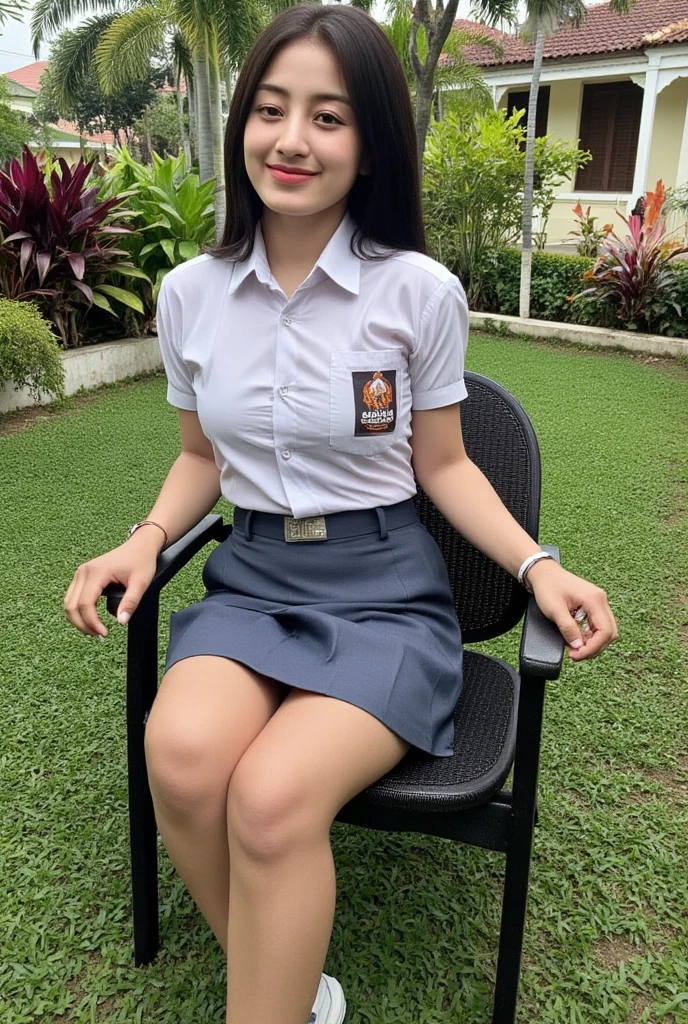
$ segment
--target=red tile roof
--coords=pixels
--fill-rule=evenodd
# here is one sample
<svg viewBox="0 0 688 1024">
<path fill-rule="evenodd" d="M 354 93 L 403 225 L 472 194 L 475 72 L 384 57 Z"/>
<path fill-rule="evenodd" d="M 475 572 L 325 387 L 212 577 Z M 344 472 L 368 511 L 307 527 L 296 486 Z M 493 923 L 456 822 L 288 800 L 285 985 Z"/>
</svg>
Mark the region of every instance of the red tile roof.
<svg viewBox="0 0 688 1024">
<path fill-rule="evenodd" d="M 38 93 L 39 89 L 38 83 L 41 75 L 48 65 L 48 61 L 42 60 L 5 73 L 6 77 L 31 90 Z"/>
<path fill-rule="evenodd" d="M 579 56 L 641 50 L 649 46 L 688 41 L 688 0 L 638 0 L 628 15 L 613 14 L 608 2 L 588 6 L 585 20 L 579 28 L 567 27 L 561 28 L 545 40 L 544 59 L 562 59 Z M 496 57 L 481 47 L 471 46 L 464 51 L 467 58 L 482 67 L 528 62 L 532 62 L 534 47 L 511 35 L 459 18 L 453 25 L 460 30 L 471 29 L 486 32 L 504 47 L 504 56 Z"/>
</svg>

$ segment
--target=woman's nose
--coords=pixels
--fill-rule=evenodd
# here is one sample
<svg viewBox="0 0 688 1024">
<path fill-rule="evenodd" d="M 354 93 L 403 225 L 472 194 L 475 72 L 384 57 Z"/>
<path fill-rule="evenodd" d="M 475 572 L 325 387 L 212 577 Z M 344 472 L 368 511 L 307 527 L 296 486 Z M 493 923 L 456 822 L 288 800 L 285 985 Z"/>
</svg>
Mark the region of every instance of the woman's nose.
<svg viewBox="0 0 688 1024">
<path fill-rule="evenodd" d="M 305 130 L 302 120 L 295 118 L 286 118 L 282 123 L 282 130 L 277 145 L 277 149 L 281 152 L 302 155 L 308 151 L 308 144 L 305 137 Z"/>
</svg>

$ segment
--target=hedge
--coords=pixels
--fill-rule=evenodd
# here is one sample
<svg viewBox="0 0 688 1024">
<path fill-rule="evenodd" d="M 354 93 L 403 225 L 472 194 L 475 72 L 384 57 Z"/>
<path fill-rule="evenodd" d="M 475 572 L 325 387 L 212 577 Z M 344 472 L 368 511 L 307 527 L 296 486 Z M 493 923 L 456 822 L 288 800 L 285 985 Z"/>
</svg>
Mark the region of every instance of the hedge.
<svg viewBox="0 0 688 1024">
<path fill-rule="evenodd" d="M 572 303 L 566 299 L 588 285 L 581 277 L 596 262 L 591 257 L 534 251 L 532 263 L 531 296 L 531 318 L 619 329 L 625 327 L 617 318 L 612 307 L 593 299 L 581 299 Z M 483 298 L 478 311 L 518 315 L 519 303 L 521 251 L 515 248 L 503 248 L 492 253 L 483 281 Z M 656 332 L 669 336 L 688 337 L 688 260 L 675 259 L 671 266 L 679 281 L 678 303 L 681 309 L 681 314 L 674 310 L 663 319 Z"/>
</svg>

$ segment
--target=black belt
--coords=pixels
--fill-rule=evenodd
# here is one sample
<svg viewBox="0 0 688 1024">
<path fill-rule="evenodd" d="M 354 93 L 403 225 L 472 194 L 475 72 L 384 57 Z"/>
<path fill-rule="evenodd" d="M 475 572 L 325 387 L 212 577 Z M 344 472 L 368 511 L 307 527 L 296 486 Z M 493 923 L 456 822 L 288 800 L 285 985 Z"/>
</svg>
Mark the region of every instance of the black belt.
<svg viewBox="0 0 688 1024">
<path fill-rule="evenodd" d="M 379 532 L 382 539 L 386 538 L 388 530 L 410 525 L 418 520 L 413 499 L 409 498 L 395 504 L 368 509 L 358 509 L 299 519 L 284 515 L 235 507 L 233 524 L 235 530 L 241 530 L 250 541 L 252 534 L 293 542 L 337 539 Z"/>
</svg>

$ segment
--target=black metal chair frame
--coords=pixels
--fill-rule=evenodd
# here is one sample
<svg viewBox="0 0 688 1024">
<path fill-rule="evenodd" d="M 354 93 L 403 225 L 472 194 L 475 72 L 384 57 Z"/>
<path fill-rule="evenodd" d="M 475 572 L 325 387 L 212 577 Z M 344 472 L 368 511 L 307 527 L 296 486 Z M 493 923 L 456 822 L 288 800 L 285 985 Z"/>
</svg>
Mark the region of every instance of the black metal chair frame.
<svg viewBox="0 0 688 1024">
<path fill-rule="evenodd" d="M 534 826 L 537 820 L 537 793 L 545 682 L 560 677 L 565 643 L 557 627 L 541 613 L 535 602 L 516 581 L 457 534 L 420 489 L 415 499 L 421 519 L 441 546 L 449 570 L 465 644 L 505 634 L 523 618 L 518 672 L 501 660 L 466 650 L 467 666 L 506 680 L 510 706 L 501 726 L 501 745 L 488 769 L 477 778 L 464 778 L 460 766 L 462 750 L 455 748 L 456 780 L 449 776 L 455 758 L 434 758 L 413 748 L 394 770 L 345 805 L 334 820 L 371 829 L 412 832 L 442 837 L 506 854 L 506 862 L 492 1024 L 514 1024 L 516 1014 Z M 146 768 L 144 746 L 145 723 L 158 689 L 158 603 L 162 589 L 210 540 L 223 541 L 232 529 L 217 515 L 209 515 L 159 556 L 156 574 L 129 623 L 127 655 L 127 751 L 135 965 L 151 963 L 159 950 L 157 832 Z M 462 424 L 467 453 L 491 481 L 513 515 L 535 540 L 538 536 L 540 493 L 540 456 L 535 433 L 523 408 L 507 390 L 480 374 L 465 373 L 469 397 L 462 405 Z M 114 615 L 124 591 L 113 584 L 105 589 L 108 611 Z M 490 715 L 489 698 L 476 695 L 474 713 Z M 454 720 L 458 727 L 468 688 L 466 684 Z M 513 790 L 500 789 L 513 766 Z M 541 545 L 558 559 L 558 548 Z M 480 603 L 486 593 L 491 604 L 487 610 Z"/>
</svg>

